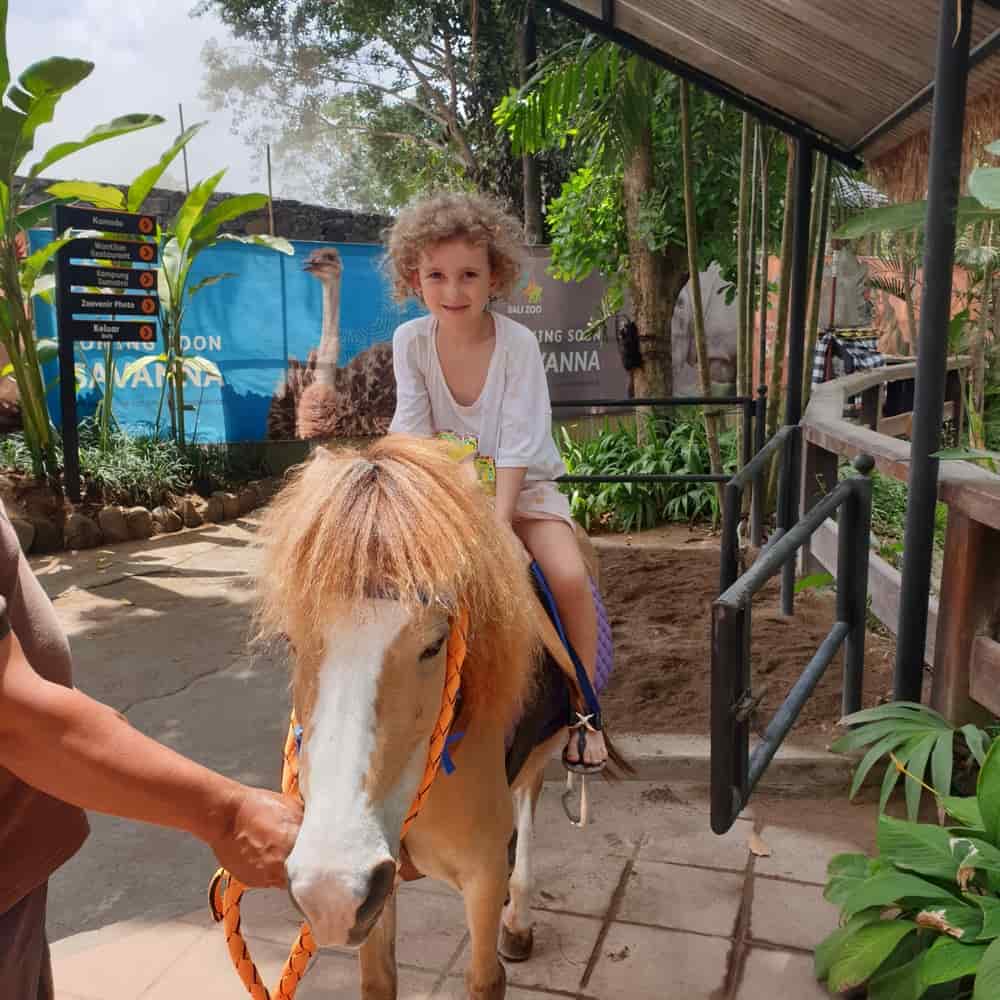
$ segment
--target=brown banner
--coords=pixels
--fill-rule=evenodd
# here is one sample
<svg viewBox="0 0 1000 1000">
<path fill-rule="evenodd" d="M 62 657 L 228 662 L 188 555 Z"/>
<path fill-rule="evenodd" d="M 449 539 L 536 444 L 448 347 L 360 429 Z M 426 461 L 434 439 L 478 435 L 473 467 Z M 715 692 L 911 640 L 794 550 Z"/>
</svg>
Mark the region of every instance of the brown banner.
<svg viewBox="0 0 1000 1000">
<path fill-rule="evenodd" d="M 497 303 L 495 308 L 531 329 L 537 337 L 545 366 L 552 400 L 565 402 L 588 399 L 625 399 L 628 392 L 628 376 L 622 365 L 614 333 L 614 317 L 586 336 L 587 328 L 602 315 L 601 302 L 605 282 L 595 273 L 583 282 L 569 283 L 556 280 L 548 272 L 549 250 L 543 246 L 529 249 L 521 281 L 510 300 Z M 561 408 L 554 415 L 568 415 L 569 411 Z"/>
</svg>

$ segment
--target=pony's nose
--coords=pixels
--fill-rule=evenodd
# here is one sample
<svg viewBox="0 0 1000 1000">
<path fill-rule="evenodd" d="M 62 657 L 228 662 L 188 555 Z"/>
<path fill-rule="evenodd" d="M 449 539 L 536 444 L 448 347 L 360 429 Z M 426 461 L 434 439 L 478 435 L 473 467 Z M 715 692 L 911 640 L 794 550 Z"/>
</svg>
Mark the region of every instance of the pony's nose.
<svg viewBox="0 0 1000 1000">
<path fill-rule="evenodd" d="M 374 924 L 380 915 L 394 887 L 396 871 L 396 865 L 392 860 L 386 860 L 375 867 L 370 874 L 367 895 L 357 910 L 355 916 L 355 924 L 349 935 L 349 944 L 362 944 Z"/>
</svg>

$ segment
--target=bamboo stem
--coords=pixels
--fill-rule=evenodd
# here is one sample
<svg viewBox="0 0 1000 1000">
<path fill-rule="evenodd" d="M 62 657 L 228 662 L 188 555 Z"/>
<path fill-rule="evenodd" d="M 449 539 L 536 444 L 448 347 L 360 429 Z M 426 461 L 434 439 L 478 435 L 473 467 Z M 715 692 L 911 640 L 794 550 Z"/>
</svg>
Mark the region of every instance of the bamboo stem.
<svg viewBox="0 0 1000 1000">
<path fill-rule="evenodd" d="M 789 287 L 791 272 L 791 252 L 794 191 L 794 170 L 795 150 L 793 140 L 787 139 L 788 155 L 784 201 L 784 216 L 781 247 L 781 272 L 774 344 L 772 350 L 772 360 L 768 396 L 769 400 L 767 426 L 769 438 L 775 433 L 780 419 L 782 408 L 779 404 L 784 367 L 784 356 L 786 348 L 789 299 Z"/>
<path fill-rule="evenodd" d="M 697 248 L 697 229 L 694 196 L 693 170 L 691 158 L 691 138 L 689 96 L 689 84 L 685 79 L 680 79 L 680 107 L 686 231 L 693 319 L 698 367 L 702 393 L 707 396 L 711 394 L 711 381 L 703 312 Z M 720 474 L 722 470 L 718 414 L 704 409 L 704 416 L 712 474 Z M 722 509 L 723 495 L 721 483 L 716 483 L 716 491 L 719 513 Z M 744 117 L 744 145 L 748 146 L 747 138 L 749 133 L 748 116 Z"/>
<path fill-rule="evenodd" d="M 821 155 L 818 162 L 814 199 L 813 217 L 817 224 L 812 236 L 813 258 L 810 278 L 811 290 L 807 320 L 807 334 L 803 375 L 803 408 L 809 403 L 812 381 L 812 361 L 818 337 L 820 303 L 825 262 L 825 252 L 829 219 L 832 188 L 832 164 L 827 156 Z"/>
<path fill-rule="evenodd" d="M 751 116 L 744 111 L 742 123 L 740 174 L 737 231 L 737 309 L 738 317 L 737 338 L 737 393 L 745 393 L 748 360 L 746 347 L 748 338 L 747 320 L 748 276 L 748 235 L 747 216 L 751 171 L 747 168 L 751 150 Z M 740 465 L 746 464 L 749 456 L 743 454 L 741 437 Z"/>
</svg>

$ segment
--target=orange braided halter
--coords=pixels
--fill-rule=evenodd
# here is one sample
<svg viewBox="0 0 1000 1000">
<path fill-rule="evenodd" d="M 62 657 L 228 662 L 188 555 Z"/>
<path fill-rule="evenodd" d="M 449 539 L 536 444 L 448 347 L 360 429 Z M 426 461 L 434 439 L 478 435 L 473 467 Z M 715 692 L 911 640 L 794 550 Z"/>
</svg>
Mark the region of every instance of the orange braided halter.
<svg viewBox="0 0 1000 1000">
<path fill-rule="evenodd" d="M 317 948 L 308 923 L 303 923 L 280 975 L 278 984 L 273 994 L 266 988 L 251 957 L 241 929 L 240 902 L 247 886 L 221 867 L 213 877 L 209 886 L 209 906 L 215 921 L 223 923 L 228 951 L 237 973 L 253 1000 L 292 1000 Z M 403 823 L 400 836 L 401 843 L 415 820 L 440 768 L 455 717 L 462 672 L 467 650 L 468 612 L 462 608 L 452 626 L 447 645 L 445 678 L 439 715 L 431 736 L 424 774 L 410 809 Z M 285 743 L 281 792 L 300 798 L 298 748 L 295 732 L 297 721 L 293 710 Z"/>
</svg>

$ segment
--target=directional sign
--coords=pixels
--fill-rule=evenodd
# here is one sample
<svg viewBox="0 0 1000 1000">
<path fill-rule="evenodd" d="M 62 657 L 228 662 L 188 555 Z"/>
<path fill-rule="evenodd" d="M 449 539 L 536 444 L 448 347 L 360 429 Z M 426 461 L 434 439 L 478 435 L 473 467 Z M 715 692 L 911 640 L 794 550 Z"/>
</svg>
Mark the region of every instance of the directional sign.
<svg viewBox="0 0 1000 1000">
<path fill-rule="evenodd" d="M 155 216 L 59 206 L 55 211 L 56 232 L 78 230 L 89 234 L 70 242 L 59 251 L 57 259 L 57 307 L 60 339 L 76 341 L 149 342 L 155 339 L 158 327 L 159 301 L 157 292 L 158 226 Z"/>
<path fill-rule="evenodd" d="M 81 340 L 128 343 L 139 342 L 150 343 L 155 340 L 158 327 L 155 318 L 137 317 L 126 318 L 116 314 L 94 314 L 78 313 L 72 315 L 70 324 L 74 331 L 74 340 Z"/>
<path fill-rule="evenodd" d="M 71 293 L 68 297 L 68 307 L 71 311 L 73 319 L 84 320 L 91 318 L 98 319 L 121 317 L 155 317 L 158 311 L 158 300 L 155 296 L 143 295 L 121 296 L 106 293 L 102 290 L 89 291 L 82 286 L 71 286 Z"/>
<path fill-rule="evenodd" d="M 62 251 L 71 266 L 99 267 L 111 264 L 124 265 L 138 265 L 138 270 L 153 269 L 157 266 L 158 256 L 158 243 L 139 238 L 114 240 L 101 238 L 75 240 Z"/>
<path fill-rule="evenodd" d="M 119 212 L 100 209 L 58 206 L 56 222 L 57 232 L 62 232 L 67 229 L 86 230 L 137 236 L 156 237 L 158 226 L 156 217 L 151 215 Z"/>
<path fill-rule="evenodd" d="M 75 231 L 88 234 L 67 243 L 56 254 L 56 281 L 60 384 L 63 424 L 64 481 L 69 498 L 78 503 L 81 495 L 74 350 L 76 341 L 89 341 L 153 343 L 158 333 L 159 301 L 157 292 L 158 222 L 152 215 L 58 206 L 54 210 L 54 231 L 59 234 Z"/>
<path fill-rule="evenodd" d="M 106 294 L 155 294 L 157 287 L 157 273 L 156 269 L 138 270 L 128 266 L 115 264 L 99 267 L 66 265 L 62 273 L 68 283 L 69 291 L 73 293 L 87 292 L 92 293 L 100 291 Z"/>
</svg>

